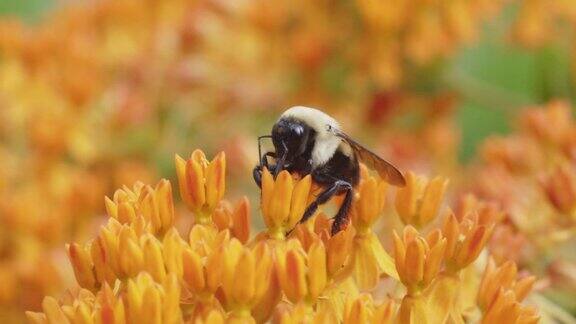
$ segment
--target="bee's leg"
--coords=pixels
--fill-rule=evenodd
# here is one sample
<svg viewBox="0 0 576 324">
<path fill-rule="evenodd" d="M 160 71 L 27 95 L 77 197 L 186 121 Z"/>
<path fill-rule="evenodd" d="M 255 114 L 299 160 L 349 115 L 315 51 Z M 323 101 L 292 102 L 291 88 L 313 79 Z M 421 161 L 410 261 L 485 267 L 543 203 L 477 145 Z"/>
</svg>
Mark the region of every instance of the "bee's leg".
<svg viewBox="0 0 576 324">
<path fill-rule="evenodd" d="M 266 167 L 267 169 L 271 169 L 270 168 L 267 157 L 277 158 L 275 152 L 267 152 L 262 156 L 261 157 L 260 162 L 253 170 L 253 177 L 257 185 L 261 188 L 261 181 L 263 168 Z"/>
<path fill-rule="evenodd" d="M 283 153 L 281 158 L 276 160 L 276 165 L 274 169 L 274 177 L 275 177 L 283 170 L 285 162 L 287 157 L 288 151 L 288 149 L 285 143 L 283 141 L 282 144 L 284 148 L 284 153 Z"/>
<path fill-rule="evenodd" d="M 260 189 L 261 188 L 262 176 L 262 169 L 260 165 L 256 165 L 253 170 L 253 179 Z"/>
<path fill-rule="evenodd" d="M 331 234 L 332 236 L 336 234 L 343 229 L 342 226 L 348 223 L 348 219 L 350 210 L 352 204 L 353 196 L 353 192 L 352 187 L 349 183 L 349 187 L 346 188 L 345 196 L 343 202 L 334 218 L 332 225 Z"/>
<path fill-rule="evenodd" d="M 346 194 L 343 205 L 338 212 L 335 218 L 332 229 L 332 233 L 338 232 L 342 222 L 346 219 L 351 204 L 352 196 L 352 185 L 348 182 L 341 180 L 336 180 L 333 184 L 321 193 L 318 196 L 307 208 L 302 217 L 300 223 L 307 221 L 317 210 L 319 206 L 327 202 L 334 196 L 341 193 L 346 192 Z"/>
</svg>

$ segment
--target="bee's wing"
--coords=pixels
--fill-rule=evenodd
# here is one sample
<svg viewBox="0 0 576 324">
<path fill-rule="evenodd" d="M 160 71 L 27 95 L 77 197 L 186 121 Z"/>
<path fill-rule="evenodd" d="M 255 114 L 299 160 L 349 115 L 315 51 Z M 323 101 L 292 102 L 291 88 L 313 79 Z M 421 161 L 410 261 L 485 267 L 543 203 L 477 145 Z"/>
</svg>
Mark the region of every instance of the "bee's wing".
<svg viewBox="0 0 576 324">
<path fill-rule="evenodd" d="M 406 182 L 402 174 L 398 169 L 388 162 L 381 158 L 375 153 L 365 147 L 340 130 L 336 130 L 332 128 L 333 133 L 349 144 L 352 149 L 356 154 L 357 158 L 367 166 L 372 169 L 376 170 L 383 179 L 393 185 L 401 187 L 405 186 Z"/>
</svg>

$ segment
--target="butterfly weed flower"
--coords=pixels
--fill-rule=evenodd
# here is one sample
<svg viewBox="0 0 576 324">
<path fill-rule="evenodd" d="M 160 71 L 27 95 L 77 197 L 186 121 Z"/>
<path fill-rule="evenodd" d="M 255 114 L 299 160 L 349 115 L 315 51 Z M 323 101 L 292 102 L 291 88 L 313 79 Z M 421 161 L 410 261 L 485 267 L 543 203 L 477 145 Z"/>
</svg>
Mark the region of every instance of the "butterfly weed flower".
<svg viewBox="0 0 576 324">
<path fill-rule="evenodd" d="M 42 312 L 27 312 L 31 323 L 140 322 L 165 323 L 262 323 L 272 320 L 279 323 L 372 322 L 384 323 L 461 321 L 474 311 L 487 320 L 512 318 L 530 321 L 538 318 L 532 309 L 521 304 L 534 283 L 534 277 L 516 280 L 517 267 L 511 261 L 499 267 L 490 262 L 482 280 L 473 263 L 483 249 L 500 213 L 475 199 L 466 199 L 455 213 L 449 212 L 442 227 L 420 232 L 413 226 L 404 226 L 401 236 L 393 232 L 393 257 L 390 257 L 372 228 L 386 209 L 387 183 L 363 170 L 351 213 L 351 225 L 331 236 L 331 221 L 320 211 L 306 224 L 297 224 L 310 198 L 311 178 L 294 179 L 288 172 L 280 173 L 276 179 L 264 169 L 261 207 L 267 228 L 259 235 L 250 238 L 249 203 L 244 197 L 234 207 L 217 195 L 209 207 L 203 202 L 205 221 L 196 223 L 183 235 L 176 228 L 172 212 L 169 182 L 163 180 L 155 188 L 141 184 L 119 190 L 106 203 L 110 218 L 91 242 L 67 244 L 68 254 L 79 288 L 59 300 L 49 296 L 44 299 Z M 190 187 L 180 188 L 182 196 L 192 197 Z M 202 160 L 203 153 L 196 152 L 193 159 Z M 284 234 L 294 227 L 288 238 Z"/>
<path fill-rule="evenodd" d="M 288 171 L 281 171 L 275 179 L 267 169 L 264 169 L 262 175 L 262 187 L 261 208 L 265 223 L 268 228 L 268 234 L 270 238 L 280 239 L 284 238 L 286 233 L 293 229 L 300 220 L 306 208 L 312 184 L 311 177 L 308 175 L 299 180 L 294 180 Z"/>
<path fill-rule="evenodd" d="M 326 249 L 322 241 L 318 240 L 311 244 L 307 251 L 305 251 L 298 240 L 290 240 L 285 244 L 278 246 L 276 258 L 277 271 L 280 285 L 288 300 L 294 304 L 302 303 L 310 308 L 315 304 L 317 299 L 325 289 L 328 282 L 326 264 Z"/>
<path fill-rule="evenodd" d="M 231 312 L 229 318 L 239 322 L 255 322 L 250 311 L 266 298 L 270 298 L 273 300 L 279 300 L 279 296 L 275 298 L 266 293 L 274 288 L 272 272 L 274 267 L 272 251 L 266 242 L 260 242 L 253 248 L 243 246 L 237 239 L 231 239 L 228 244 L 224 246 L 222 262 L 222 294 L 221 301 L 227 311 Z M 267 305 L 272 309 L 261 312 L 264 314 L 271 314 L 274 303 Z M 260 317 L 260 321 L 265 320 Z"/>
<path fill-rule="evenodd" d="M 533 276 L 526 276 L 520 279 L 517 278 L 518 274 L 516 263 L 508 261 L 499 266 L 496 265 L 495 261 L 491 258 L 487 263 L 479 289 L 477 298 L 479 307 L 483 310 L 487 310 L 494 302 L 498 298 L 497 295 L 502 291 L 509 291 L 513 292 L 516 301 L 521 302 L 524 300 L 531 290 L 537 278 Z"/>
<path fill-rule="evenodd" d="M 565 141 L 570 139 L 571 129 L 575 126 L 572 119 L 570 106 L 566 102 L 560 101 L 554 101 L 549 103 L 545 109 L 534 109 L 528 110 L 520 118 L 521 127 L 525 132 L 545 145 L 550 145 L 561 146 Z"/>
<path fill-rule="evenodd" d="M 194 213 L 196 222 L 202 224 L 207 224 L 211 222 L 211 215 L 224 195 L 225 187 L 225 178 L 226 164 L 225 156 L 223 152 L 216 156 L 212 161 L 208 161 L 203 152 L 199 150 L 195 150 L 189 159 L 185 160 L 176 154 L 175 160 L 181 197 L 188 209 Z"/>
<path fill-rule="evenodd" d="M 422 228 L 434 220 L 439 211 L 444 195 L 444 193 L 448 184 L 448 180 L 440 177 L 429 180 L 424 177 L 419 177 L 409 171 L 406 175 L 406 186 L 397 190 L 395 201 L 396 210 L 401 219 L 404 224 L 414 226 L 417 228 Z"/>
<path fill-rule="evenodd" d="M 536 309 L 532 307 L 523 305 L 515 300 L 513 292 L 500 290 L 497 295 L 496 298 L 491 306 L 483 315 L 481 323 L 485 324 L 492 323 L 522 323 L 531 324 L 540 322 L 540 317 Z"/>
<path fill-rule="evenodd" d="M 182 311 L 185 316 L 189 316 L 200 319 L 212 310 L 217 310 L 221 308 L 215 296 L 215 292 L 221 284 L 221 266 L 220 268 L 221 249 L 215 250 L 208 255 L 204 254 L 205 249 L 199 249 L 195 246 L 188 245 L 174 230 L 171 235 L 166 237 L 163 242 L 163 254 L 165 262 L 165 266 L 168 273 L 172 273 L 179 279 L 179 283 L 181 287 L 181 301 Z M 228 240 L 228 236 L 224 235 L 221 242 Z"/>
<path fill-rule="evenodd" d="M 555 208 L 558 213 L 566 215 L 568 220 L 571 218 L 576 220 L 574 212 L 576 208 L 576 175 L 572 166 L 568 165 L 557 166 L 549 175 L 543 175 L 540 179 L 540 185 L 550 204 Z"/>
<path fill-rule="evenodd" d="M 449 212 L 442 227 L 442 234 L 446 239 L 445 260 L 448 271 L 458 271 L 466 267 L 474 261 L 479 255 L 486 245 L 491 235 L 495 225 L 495 212 L 488 208 L 466 215 L 465 218 L 459 221 L 453 213 Z"/>
<path fill-rule="evenodd" d="M 499 266 L 496 265 L 493 259 L 490 259 L 485 269 L 484 274 L 478 292 L 478 304 L 483 313 L 482 323 L 489 323 L 494 321 L 501 322 L 536 323 L 540 320 L 536 309 L 522 305 L 521 303 L 530 292 L 536 280 L 535 276 L 527 276 L 520 279 L 517 278 L 517 267 L 515 263 L 509 261 Z"/>
<path fill-rule="evenodd" d="M 172 189 L 169 181 L 165 180 L 162 180 L 153 188 L 137 182 L 133 189 L 124 188 L 115 192 L 112 199 L 106 197 L 105 202 L 106 208 L 109 216 L 114 218 L 123 224 L 133 222 L 137 216 L 142 216 L 151 227 L 152 232 L 161 236 L 170 228 L 174 225 L 175 218 L 174 213 L 174 207 L 172 199 Z"/>
<path fill-rule="evenodd" d="M 522 267 L 535 273 L 551 268 L 559 260 L 567 260 L 561 251 L 568 247 L 576 231 L 572 214 L 573 170 L 574 153 L 576 128 L 569 104 L 561 101 L 553 101 L 544 105 L 532 107 L 521 112 L 517 118 L 519 126 L 509 135 L 496 137 L 484 144 L 482 160 L 476 168 L 477 174 L 470 179 L 473 189 L 481 199 L 497 204 L 502 207 L 504 213 L 503 224 L 497 224 L 495 231 L 499 242 L 491 241 L 488 246 L 495 258 L 500 261 L 507 261 L 502 256 L 509 256 L 516 260 Z M 555 283 L 544 288 L 545 294 L 551 296 L 562 294 L 571 280 L 557 278 Z M 552 311 L 548 315 L 554 318 L 562 318 L 566 316 Z M 548 299 L 537 293 L 544 304 Z M 565 265 L 568 270 L 573 261 L 567 261 Z"/>
<path fill-rule="evenodd" d="M 393 300 L 388 299 L 380 304 L 375 303 L 371 295 L 367 294 L 363 294 L 355 298 L 349 298 L 346 304 L 345 313 L 344 311 L 345 316 L 343 322 L 347 324 L 358 323 L 376 323 L 389 324 L 394 323 L 396 312 L 396 308 Z"/>
<path fill-rule="evenodd" d="M 139 235 L 131 226 L 119 224 L 112 219 L 107 226 L 102 229 L 97 239 L 82 246 L 75 243 L 68 246 L 68 253 L 77 278 L 82 287 L 89 288 L 95 288 L 106 282 L 112 285 L 116 279 L 129 278 L 142 271 L 147 271 L 158 280 L 162 279 L 166 274 L 159 240 L 150 233 L 143 233 Z"/>
<path fill-rule="evenodd" d="M 157 323 L 182 323 L 182 318 L 179 309 L 180 289 L 175 276 L 169 276 L 159 283 L 155 281 L 148 273 L 143 272 L 128 281 L 122 292 L 117 291 L 106 285 L 95 295 L 87 291 L 82 291 L 72 303 L 62 305 L 55 299 L 51 297 L 45 298 L 42 304 L 42 313 L 26 312 L 30 323 L 82 323 L 105 322 L 123 323 L 128 322 Z"/>
<path fill-rule="evenodd" d="M 358 193 L 353 202 L 350 218 L 353 226 L 355 230 L 355 234 L 353 242 L 352 259 L 354 270 L 354 277 L 359 287 L 366 290 L 374 287 L 378 282 L 381 274 L 384 273 L 389 276 L 397 277 L 392 259 L 383 247 L 381 243 L 371 227 L 383 213 L 386 203 L 386 196 L 388 188 L 388 184 L 383 180 L 378 177 L 370 175 L 364 167 L 362 170 L 362 179 L 358 187 Z"/>
<path fill-rule="evenodd" d="M 227 201 L 223 201 L 215 210 L 213 214 L 213 220 L 219 230 L 229 229 L 232 236 L 233 236 L 245 244 L 250 237 L 250 201 L 244 196 L 233 208 Z"/>
<path fill-rule="evenodd" d="M 447 241 L 437 230 L 426 237 L 422 237 L 414 227 L 405 227 L 401 237 L 394 231 L 394 255 L 396 268 L 401 281 L 406 287 L 409 295 L 417 295 L 428 286 L 440 271 L 444 257 Z"/>
<path fill-rule="evenodd" d="M 3 103 L 1 133 L 10 135 L 1 144 L 21 156 L 24 165 L 43 170 L 5 178 L 10 197 L 18 201 L 29 181 L 35 194 L 25 201 L 4 203 L 17 212 L 16 217 L 2 217 L 2 226 L 8 233 L 18 233 L 16 250 L 38 250 L 38 255 L 28 258 L 26 253 L 3 253 L 3 262 L 35 268 L 27 259 L 44 259 L 40 255 L 67 240 L 91 233 L 88 227 L 102 212 L 101 198 L 105 188 L 142 179 L 153 172 L 146 165 L 167 145 L 185 145 L 172 137 L 171 122 L 182 117 L 187 125 L 200 125 L 225 110 L 233 116 L 245 116 L 248 109 L 267 106 L 281 98 L 294 96 L 322 102 L 338 103 L 329 83 L 323 82 L 325 72 L 334 71 L 360 91 L 352 100 L 362 104 L 376 92 L 397 94 L 404 84 L 410 83 L 412 70 L 450 55 L 473 38 L 482 22 L 500 7 L 500 0 L 458 1 L 410 5 L 404 2 L 391 6 L 373 1 L 330 4 L 324 3 L 270 6 L 266 1 L 250 1 L 242 6 L 193 4 L 189 1 L 151 2 L 142 5 L 130 0 L 104 1 L 65 5 L 52 11 L 46 20 L 33 25 L 3 20 L 0 24 L 0 46 L 2 54 L 0 65 L 0 90 Z M 217 213 L 224 182 L 217 176 L 219 167 L 211 171 L 197 158 L 187 173 L 178 167 L 179 184 L 185 183 L 184 202 L 193 211 L 195 223 L 214 225 L 222 232 L 227 226 L 233 237 L 245 243 L 250 241 L 245 212 L 239 211 Z M 149 194 L 145 202 L 125 205 L 111 197 L 107 207 L 110 218 L 116 213 L 118 223 L 127 224 L 129 218 L 141 213 L 146 220 L 134 229 L 138 238 L 145 230 L 162 241 L 165 235 L 173 237 L 171 214 L 157 209 L 156 195 Z M 52 287 L 60 284 L 30 271 L 26 285 L 36 286 L 43 279 Z M 302 75 L 307 81 L 286 88 L 286 75 Z M 227 45 L 240 41 L 245 45 L 236 54 L 225 50 Z M 67 174 L 87 173 L 90 183 Z M 125 162 L 126 157 L 137 151 L 140 161 Z M 237 75 L 246 82 L 239 88 L 236 78 L 223 78 L 224 75 Z M 213 28 L 199 28 L 206 16 Z M 139 140 L 142 134 L 155 136 L 150 140 Z M 267 61 L 268 70 L 262 72 L 261 61 Z M 195 107 L 193 115 L 180 107 Z M 135 152 L 129 140 L 139 141 Z M 34 289 L 24 289 L 23 295 L 29 296 Z M 292 29 L 293 19 L 303 23 Z M 168 239 L 170 249 L 178 246 Z M 234 162 L 236 173 L 243 169 Z M 313 89 L 301 85 L 315 84 Z M 347 48 L 343 56 L 339 48 Z M 130 143 L 127 151 L 122 143 Z"/>
</svg>

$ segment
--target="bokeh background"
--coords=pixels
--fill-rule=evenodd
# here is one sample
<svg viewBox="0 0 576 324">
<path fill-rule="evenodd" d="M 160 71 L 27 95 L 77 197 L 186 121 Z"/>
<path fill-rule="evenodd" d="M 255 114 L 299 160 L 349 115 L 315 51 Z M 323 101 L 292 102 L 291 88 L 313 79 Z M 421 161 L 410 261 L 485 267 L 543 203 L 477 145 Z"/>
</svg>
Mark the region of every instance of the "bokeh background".
<svg viewBox="0 0 576 324">
<path fill-rule="evenodd" d="M 453 197 L 468 191 L 503 205 L 509 217 L 495 234 L 492 246 L 505 259 L 515 259 L 522 269 L 538 274 L 545 307 L 576 315 L 576 267 L 574 249 L 576 190 L 574 166 L 574 128 L 570 105 L 575 96 L 576 50 L 575 46 L 576 2 L 569 0 L 385 0 L 266 1 L 262 0 L 102 0 L 96 1 L 0 0 L 0 320 L 22 321 L 24 310 L 37 310 L 44 295 L 57 295 L 75 282 L 63 248 L 65 242 L 88 240 L 105 219 L 103 197 L 137 181 L 154 184 L 160 178 L 174 179 L 173 154 L 188 155 L 195 148 L 201 148 L 210 156 L 225 149 L 228 162 L 228 196 L 237 197 L 246 194 L 257 200 L 259 193 L 251 180 L 251 170 L 257 158 L 256 135 L 266 133 L 282 110 L 295 104 L 318 107 L 335 116 L 351 134 L 406 171 L 450 177 Z"/>
</svg>

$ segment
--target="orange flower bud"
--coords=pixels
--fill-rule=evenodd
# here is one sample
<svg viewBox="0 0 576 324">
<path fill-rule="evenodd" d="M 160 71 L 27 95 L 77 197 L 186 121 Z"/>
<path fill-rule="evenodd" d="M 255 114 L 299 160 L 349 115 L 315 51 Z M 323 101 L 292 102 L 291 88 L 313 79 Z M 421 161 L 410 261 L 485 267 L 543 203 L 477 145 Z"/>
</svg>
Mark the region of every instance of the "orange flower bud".
<svg viewBox="0 0 576 324">
<path fill-rule="evenodd" d="M 344 322 L 345 324 L 360 323 L 367 323 L 371 322 L 372 316 L 373 315 L 372 310 L 368 308 L 369 306 L 365 304 L 372 301 L 370 295 L 362 295 L 361 297 L 352 302 L 348 303 L 345 311 L 346 315 Z M 366 298 L 368 300 L 362 300 Z"/>
<path fill-rule="evenodd" d="M 525 306 L 516 301 L 513 291 L 499 289 L 491 305 L 485 310 L 481 323 L 485 324 L 494 323 L 521 323 L 534 324 L 539 322 L 539 316 L 535 308 Z"/>
<path fill-rule="evenodd" d="M 42 303 L 42 309 L 46 317 L 48 323 L 70 323 L 69 319 L 68 319 L 58 303 L 57 300 L 52 297 L 46 297 Z"/>
<path fill-rule="evenodd" d="M 570 107 L 567 102 L 559 101 L 555 101 L 546 105 L 545 109 L 533 109 L 526 112 L 523 116 L 522 124 L 526 130 L 526 131 L 539 140 L 547 144 L 556 145 L 561 145 L 568 135 L 570 130 L 573 126 Z"/>
<path fill-rule="evenodd" d="M 573 169 L 569 166 L 565 165 L 564 166 L 558 167 L 547 177 L 541 178 L 540 184 L 550 203 L 558 212 L 565 214 L 570 214 L 576 209 L 576 176 Z"/>
<path fill-rule="evenodd" d="M 180 236 L 176 229 L 173 228 L 167 232 L 162 241 L 163 249 L 163 254 L 166 268 L 168 272 L 176 274 L 177 278 L 182 278 L 183 274 L 183 263 L 182 256 L 186 243 Z"/>
<path fill-rule="evenodd" d="M 121 190 L 117 190 L 114 194 L 113 199 L 106 197 L 105 202 L 106 208 L 109 215 L 117 220 L 122 224 L 130 224 L 138 222 L 140 217 L 151 226 L 152 232 L 161 236 L 164 234 L 167 229 L 173 226 L 175 219 L 171 185 L 169 181 L 164 179 L 157 183 L 155 188 L 140 183 L 136 183 L 132 190 L 126 187 Z"/>
<path fill-rule="evenodd" d="M 72 265 L 77 282 L 80 286 L 88 289 L 92 289 L 96 288 L 96 280 L 93 269 L 94 265 L 91 258 L 90 253 L 88 246 L 81 246 L 75 243 L 65 246 L 68 252 L 68 256 Z"/>
<path fill-rule="evenodd" d="M 180 290 L 176 277 L 172 275 L 168 276 L 159 284 L 153 281 L 152 277 L 145 272 L 140 274 L 134 279 L 130 279 L 127 284 L 126 301 L 126 319 L 151 321 L 156 323 L 181 321 L 182 314 L 179 308 Z"/>
<path fill-rule="evenodd" d="M 311 187 L 311 178 L 309 175 L 299 180 L 293 180 L 292 176 L 287 171 L 283 171 L 278 175 L 275 181 L 268 170 L 264 169 L 262 176 L 262 190 L 261 207 L 264 218 L 270 237 L 275 238 L 283 238 L 286 232 L 292 229 L 300 221 L 307 206 L 307 202 Z"/>
<path fill-rule="evenodd" d="M 353 234 L 351 230 L 347 229 L 337 233 L 336 235 L 332 236 L 325 242 L 326 246 L 327 270 L 328 276 L 331 278 L 339 277 L 342 271 L 345 271 L 347 265 L 351 257 L 353 245 Z"/>
<path fill-rule="evenodd" d="M 224 201 L 216 208 L 213 214 L 213 220 L 219 230 L 229 229 L 232 235 L 243 243 L 248 241 L 250 234 L 250 203 L 246 196 L 242 198 L 237 204 L 233 211 L 228 202 Z"/>
<path fill-rule="evenodd" d="M 146 234 L 139 238 L 140 248 L 143 252 L 143 270 L 148 272 L 152 276 L 154 280 L 158 282 L 162 282 L 167 275 L 166 271 L 163 257 L 162 252 L 163 249 L 162 244 L 157 238 L 150 234 Z"/>
<path fill-rule="evenodd" d="M 438 274 L 444 255 L 447 243 L 446 239 L 437 235 L 431 235 L 425 239 L 419 235 L 417 231 L 412 227 L 408 226 L 404 230 L 402 239 L 394 230 L 393 236 L 394 241 L 396 268 L 401 281 L 407 288 L 410 295 L 426 288 Z"/>
<path fill-rule="evenodd" d="M 392 299 L 389 299 L 380 305 L 375 309 L 374 318 L 374 322 L 379 323 L 385 324 L 389 324 L 393 323 L 395 313 L 394 302 Z"/>
<path fill-rule="evenodd" d="M 226 309 L 230 311 L 235 318 L 240 319 L 254 321 L 250 313 L 251 309 L 262 301 L 268 290 L 274 287 L 272 279 L 273 264 L 271 251 L 265 242 L 260 242 L 253 248 L 243 247 L 239 241 L 235 239 L 231 239 L 224 247 L 221 260 L 222 272 L 222 290 L 224 295 L 221 301 Z M 272 303 L 269 307 L 276 307 Z M 207 268 L 205 272 L 212 270 Z"/>
<path fill-rule="evenodd" d="M 514 262 L 509 261 L 498 267 L 496 265 L 493 259 L 490 259 L 486 267 L 478 293 L 478 304 L 481 309 L 486 311 L 491 307 L 497 298 L 501 298 L 504 296 L 498 296 L 504 291 L 510 291 L 513 295 L 514 301 L 521 302 L 529 293 L 536 280 L 535 276 L 530 276 L 517 280 L 517 268 Z"/>
<path fill-rule="evenodd" d="M 380 305 L 376 305 L 373 300 L 371 295 L 367 294 L 363 294 L 356 298 L 351 298 L 347 300 L 344 312 L 344 323 L 392 323 L 395 315 L 394 304 L 393 300 L 389 299 Z"/>
<path fill-rule="evenodd" d="M 53 297 L 46 297 L 42 303 L 43 313 L 27 313 L 28 318 L 33 322 L 42 323 L 98 323 L 111 322 L 115 323 L 136 322 L 169 323 L 177 323 L 182 321 L 182 313 L 179 306 L 180 298 L 180 290 L 178 282 L 174 276 L 170 275 L 160 282 L 155 282 L 148 273 L 144 272 L 134 278 L 127 281 L 122 287 L 122 293 L 118 294 L 105 283 L 95 296 L 87 290 L 81 290 L 77 296 L 72 296 L 73 300 L 57 302 Z"/>
<path fill-rule="evenodd" d="M 411 171 L 406 174 L 406 186 L 397 190 L 395 201 L 396 210 L 404 224 L 413 225 L 420 228 L 431 222 L 436 216 L 439 210 L 448 181 L 440 177 L 436 177 L 430 181 L 422 177 L 415 176 Z"/>
<path fill-rule="evenodd" d="M 442 234 L 447 240 L 445 255 L 447 266 L 450 271 L 458 271 L 464 268 L 473 262 L 478 256 L 487 243 L 493 230 L 495 218 L 499 215 L 487 207 L 487 208 L 466 216 L 460 223 L 451 211 L 446 218 L 442 230 Z"/>
<path fill-rule="evenodd" d="M 298 241 L 292 239 L 283 246 L 279 246 L 276 257 L 277 262 L 277 266 L 276 270 L 278 274 L 280 286 L 289 300 L 293 303 L 297 303 L 301 301 L 305 301 L 313 304 L 322 293 L 327 284 L 326 257 L 326 251 L 323 243 L 319 239 L 311 245 L 307 254 L 302 248 Z"/>
<path fill-rule="evenodd" d="M 388 185 L 385 181 L 375 178 L 377 177 L 369 176 L 361 182 L 357 190 L 358 194 L 352 206 L 351 215 L 352 222 L 356 229 L 361 233 L 365 233 L 372 225 L 376 220 L 379 215 L 384 211 L 386 196 Z"/>
<path fill-rule="evenodd" d="M 185 249 L 183 252 L 182 263 L 183 261 L 183 278 L 186 285 L 188 289 L 199 295 L 205 288 L 206 284 L 206 280 L 204 274 L 205 270 L 200 257 L 197 253 L 190 249 Z"/>
<path fill-rule="evenodd" d="M 194 213 L 196 217 L 196 222 L 204 224 L 210 222 L 210 216 L 224 195 L 225 187 L 225 179 L 226 161 L 224 152 L 219 153 L 211 162 L 208 162 L 203 152 L 199 150 L 195 150 L 191 155 L 190 159 L 185 160 L 176 154 L 175 160 L 176 168 L 179 182 L 180 194 L 188 209 Z"/>
</svg>

